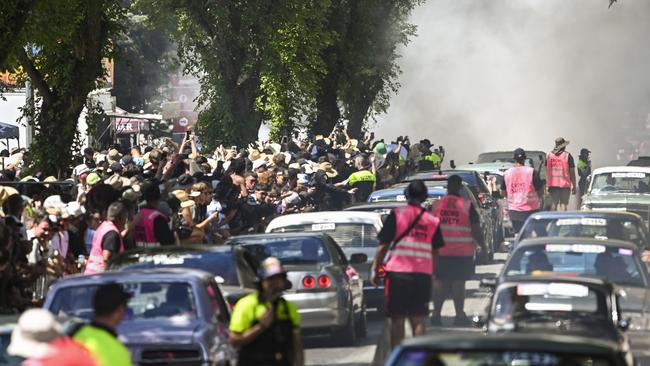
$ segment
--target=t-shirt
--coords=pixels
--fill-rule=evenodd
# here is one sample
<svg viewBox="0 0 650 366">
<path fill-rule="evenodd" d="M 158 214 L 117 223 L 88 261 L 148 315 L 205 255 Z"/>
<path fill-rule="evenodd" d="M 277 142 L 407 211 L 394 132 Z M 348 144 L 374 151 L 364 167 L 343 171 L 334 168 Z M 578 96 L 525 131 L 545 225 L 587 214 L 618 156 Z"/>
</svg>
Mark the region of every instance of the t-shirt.
<svg viewBox="0 0 650 366">
<path fill-rule="evenodd" d="M 119 253 L 121 245 L 120 238 L 120 234 L 115 231 L 108 231 L 104 236 L 102 240 L 102 250 L 107 250 L 113 253 Z"/>
<path fill-rule="evenodd" d="M 259 303 L 259 293 L 253 293 L 239 300 L 236 304 L 233 310 L 230 322 L 230 330 L 238 333 L 242 333 L 249 329 L 262 318 L 270 306 L 269 302 Z M 281 320 L 291 320 L 295 332 L 299 332 L 300 322 L 300 317 L 296 305 L 289 301 L 280 301 L 276 308 L 276 319 Z"/>
<path fill-rule="evenodd" d="M 396 225 L 397 227 L 396 218 L 393 210 L 386 218 L 382 228 L 378 235 L 379 240 L 384 243 L 391 243 L 395 239 L 396 233 Z M 434 250 L 441 248 L 444 244 L 442 233 L 440 227 L 438 227 L 432 238 L 432 246 Z M 400 235 L 403 233 L 399 233 Z"/>
</svg>

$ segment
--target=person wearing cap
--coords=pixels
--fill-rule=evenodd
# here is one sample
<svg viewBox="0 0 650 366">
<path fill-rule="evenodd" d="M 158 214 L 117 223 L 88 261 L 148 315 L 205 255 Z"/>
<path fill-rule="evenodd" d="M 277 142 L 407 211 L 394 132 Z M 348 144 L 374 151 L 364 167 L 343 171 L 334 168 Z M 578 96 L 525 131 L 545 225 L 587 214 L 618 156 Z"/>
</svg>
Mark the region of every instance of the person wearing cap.
<svg viewBox="0 0 650 366">
<path fill-rule="evenodd" d="M 515 165 L 504 173 L 504 179 L 501 185 L 501 194 L 507 197 L 509 216 L 516 234 L 521 228 L 528 217 L 535 212 L 539 211 L 541 207 L 541 199 L 544 183 L 540 178 L 535 169 L 526 165 L 526 161 L 527 157 L 525 151 L 521 148 L 517 148 L 514 152 L 513 156 Z"/>
<path fill-rule="evenodd" d="M 578 198 L 579 202 L 578 207 L 580 207 L 580 203 L 582 196 L 586 193 L 588 182 L 588 178 L 591 174 L 592 167 L 591 164 L 590 155 L 591 151 L 586 148 L 582 148 L 579 157 L 577 165 L 577 169 L 579 178 L 578 185 Z"/>
<path fill-rule="evenodd" d="M 84 274 L 89 275 L 104 272 L 107 261 L 116 254 L 124 251 L 125 249 L 121 232 L 126 224 L 127 218 L 127 211 L 125 206 L 119 202 L 114 202 L 108 207 L 106 220 L 100 224 L 93 236 L 91 249 L 87 264 L 85 269 Z"/>
<path fill-rule="evenodd" d="M 140 186 L 142 197 L 145 201 L 145 205 L 130 224 L 129 231 L 132 231 L 136 246 L 141 248 L 162 246 L 175 244 L 175 238 L 169 226 L 169 218 L 159 211 L 161 196 L 160 188 L 155 182 L 146 182 Z"/>
<path fill-rule="evenodd" d="M 336 184 L 336 186 L 348 186 L 350 190 L 356 188 L 355 197 L 356 202 L 365 202 L 376 187 L 376 173 L 374 161 L 370 161 L 361 155 L 357 155 L 354 160 L 355 167 L 357 171 L 352 173 L 346 180 Z"/>
<path fill-rule="evenodd" d="M 422 206 L 428 195 L 427 186 L 420 180 L 413 180 L 404 191 L 409 203 L 403 207 L 395 208 L 387 217 L 381 230 L 377 235 L 379 242 L 372 266 L 371 284 L 376 285 L 379 273 L 385 269 L 387 276 L 385 287 L 386 299 L 386 312 L 391 320 L 390 340 L 392 349 L 400 344 L 404 337 L 405 329 L 405 319 L 409 320 L 414 336 L 424 335 L 426 329 L 425 320 L 429 313 L 429 305 L 431 298 L 432 281 L 435 253 L 445 245 L 440 227 L 440 221 Z M 385 261 L 388 253 L 390 257 Z"/>
<path fill-rule="evenodd" d="M 434 310 L 432 320 L 433 326 L 442 326 L 441 313 L 444 302 L 450 293 L 454 302 L 455 314 L 454 325 L 459 326 L 469 325 L 470 322 L 464 311 L 466 281 L 471 280 L 475 272 L 475 264 L 474 257 L 478 246 L 484 254 L 486 249 L 479 216 L 470 199 L 462 196 L 462 179 L 457 175 L 451 175 L 447 182 L 447 195 L 436 202 L 433 213 L 440 221 L 444 246 L 439 249 L 435 267 L 435 277 L 433 290 Z"/>
<path fill-rule="evenodd" d="M 566 146 L 570 143 L 562 137 L 555 139 L 555 146 L 551 153 L 548 154 L 546 160 L 546 185 L 550 196 L 551 204 L 551 210 L 566 211 L 568 206 L 569 200 L 571 194 L 576 194 L 576 177 L 574 160 L 570 153 L 566 152 Z"/>
<path fill-rule="evenodd" d="M 11 335 L 11 341 L 7 348 L 7 354 L 13 357 L 0 360 L 9 361 L 9 365 L 19 365 L 21 360 L 25 366 L 93 366 L 98 365 L 97 360 L 84 346 L 65 335 L 62 327 L 48 310 L 35 308 L 27 310 L 21 315 Z"/>
<path fill-rule="evenodd" d="M 282 293 L 290 287 L 285 270 L 277 258 L 269 257 L 263 261 L 260 271 L 260 287 L 258 292 L 248 295 L 237 302 L 233 310 L 230 323 L 230 343 L 238 349 L 238 365 L 243 366 L 259 365 L 298 366 L 304 365 L 304 355 L 303 344 L 300 331 L 300 317 L 296 305 L 282 297 Z"/>
<path fill-rule="evenodd" d="M 118 340 L 116 330 L 118 326 L 124 318 L 127 311 L 127 304 L 132 295 L 127 292 L 118 284 L 113 283 L 98 286 L 93 298 L 93 319 L 91 323 L 81 326 L 72 332 L 73 339 L 85 346 L 96 358 L 100 366 L 128 366 L 132 365 L 131 356 L 127 348 Z"/>
</svg>

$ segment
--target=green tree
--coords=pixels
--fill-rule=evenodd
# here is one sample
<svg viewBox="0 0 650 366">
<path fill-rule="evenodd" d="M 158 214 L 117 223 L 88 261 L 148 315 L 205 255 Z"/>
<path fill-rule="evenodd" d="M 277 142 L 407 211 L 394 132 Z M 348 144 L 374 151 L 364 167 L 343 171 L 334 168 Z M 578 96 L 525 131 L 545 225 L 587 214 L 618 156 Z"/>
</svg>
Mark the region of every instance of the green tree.
<svg viewBox="0 0 650 366">
<path fill-rule="evenodd" d="M 243 144 L 255 139 L 261 121 L 270 121 L 273 126 L 273 133 L 276 137 L 284 130 L 291 129 L 295 123 L 305 120 L 313 108 L 316 98 L 319 78 L 326 68 L 319 53 L 330 40 L 325 24 L 330 1 L 313 0 L 295 1 L 256 0 L 233 1 L 199 0 L 138 0 L 139 7 L 163 24 L 175 23 L 176 28 L 172 35 L 178 44 L 180 60 L 185 67 L 185 71 L 197 75 L 201 81 L 200 109 L 198 129 L 208 147 L 218 139 L 235 144 Z"/>
<path fill-rule="evenodd" d="M 7 58 L 16 47 L 23 46 L 18 41 L 20 35 L 33 8 L 37 1 L 35 0 L 4 0 L 0 14 L 0 65 L 4 64 Z"/>
<path fill-rule="evenodd" d="M 111 54 L 112 50 L 110 39 L 118 34 L 123 9 L 117 0 L 50 0 L 36 2 L 16 42 L 19 47 L 14 47 L 8 61 L 12 67 L 21 66 L 29 77 L 37 93 L 36 110 L 26 108 L 25 112 L 33 115 L 34 138 L 30 150 L 40 169 L 48 174 L 60 175 L 69 165 L 72 160 L 72 146 L 76 138 L 78 118 L 87 102 L 88 93 L 96 88 L 100 78 L 105 73 L 101 62 L 103 57 Z"/>
<path fill-rule="evenodd" d="M 115 69 L 115 80 L 112 92 L 116 98 L 118 106 L 128 111 L 136 113 L 142 110 L 146 113 L 159 112 L 161 104 L 164 100 L 164 90 L 169 78 L 170 73 L 178 67 L 175 56 L 175 48 L 163 30 L 152 28 L 147 16 L 130 10 L 125 17 L 125 27 L 124 36 L 116 40 Z"/>
</svg>

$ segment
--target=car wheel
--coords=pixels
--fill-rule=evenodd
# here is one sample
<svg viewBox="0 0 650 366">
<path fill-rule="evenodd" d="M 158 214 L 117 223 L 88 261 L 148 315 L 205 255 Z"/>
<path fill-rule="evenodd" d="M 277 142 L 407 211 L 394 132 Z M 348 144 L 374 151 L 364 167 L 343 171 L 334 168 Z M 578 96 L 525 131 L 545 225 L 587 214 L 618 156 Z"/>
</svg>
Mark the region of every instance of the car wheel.
<svg viewBox="0 0 650 366">
<path fill-rule="evenodd" d="M 355 317 L 354 312 L 350 309 L 348 321 L 345 326 L 341 328 L 334 331 L 331 336 L 334 343 L 343 346 L 354 346 L 356 340 L 356 336 Z"/>
<path fill-rule="evenodd" d="M 362 338 L 366 337 L 367 333 L 367 315 L 365 301 L 362 305 L 362 308 L 360 313 L 359 318 L 356 322 L 355 327 L 356 337 L 358 338 Z"/>
</svg>

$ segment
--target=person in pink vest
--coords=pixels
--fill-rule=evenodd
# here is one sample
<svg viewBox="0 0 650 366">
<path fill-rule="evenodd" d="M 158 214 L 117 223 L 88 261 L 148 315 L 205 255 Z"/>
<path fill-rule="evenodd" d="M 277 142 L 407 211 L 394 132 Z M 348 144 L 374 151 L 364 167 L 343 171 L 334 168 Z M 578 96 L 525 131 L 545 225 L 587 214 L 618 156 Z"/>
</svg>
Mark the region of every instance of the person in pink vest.
<svg viewBox="0 0 650 366">
<path fill-rule="evenodd" d="M 427 199 L 428 189 L 421 180 L 411 181 L 405 192 L 408 202 L 406 206 L 394 209 L 387 217 L 383 227 L 378 235 L 379 243 L 372 267 L 371 282 L 375 285 L 381 266 L 385 265 L 387 276 L 385 285 L 386 301 L 386 311 L 391 320 L 391 347 L 395 347 L 403 340 L 405 331 L 405 321 L 408 317 L 414 336 L 425 334 L 425 323 L 429 310 L 435 252 L 445 244 L 439 226 L 439 220 L 420 205 Z"/>
<path fill-rule="evenodd" d="M 91 251 L 83 274 L 88 275 L 104 272 L 106 265 L 112 256 L 116 254 L 124 251 L 124 244 L 121 236 L 121 232 L 126 224 L 128 213 L 124 205 L 119 202 L 114 202 L 108 207 L 106 220 L 101 223 L 93 235 Z"/>
<path fill-rule="evenodd" d="M 527 158 L 525 152 L 522 148 L 517 148 L 514 152 L 514 166 L 505 172 L 503 181 L 501 187 L 502 195 L 507 197 L 508 208 L 509 216 L 513 226 L 515 233 L 519 232 L 527 218 L 532 214 L 540 210 L 544 184 L 533 167 L 524 166 Z"/>
<path fill-rule="evenodd" d="M 169 219 L 162 213 L 158 209 L 161 198 L 161 193 L 158 185 L 152 182 L 146 182 L 141 186 L 142 195 L 146 203 L 134 219 L 132 224 L 133 228 L 133 238 L 137 248 L 156 247 L 162 245 L 175 245 L 175 238 L 169 226 Z"/>
<path fill-rule="evenodd" d="M 464 326 L 470 323 L 464 311 L 465 291 L 465 282 L 471 279 L 475 271 L 475 254 L 477 245 L 486 251 L 478 213 L 468 197 L 462 197 L 462 179 L 457 175 L 453 175 L 448 178 L 447 189 L 448 194 L 439 200 L 433 209 L 433 213 L 440 221 L 442 235 L 445 245 L 439 249 L 436 261 L 433 291 L 434 312 L 431 323 L 435 326 L 442 326 L 441 313 L 444 302 L 449 294 L 451 294 L 455 309 L 454 326 Z"/>
<path fill-rule="evenodd" d="M 570 142 L 561 137 L 555 139 L 555 147 L 552 152 L 547 155 L 546 162 L 546 184 L 550 196 L 551 204 L 551 210 L 566 211 L 568 206 L 569 200 L 571 194 L 576 194 L 576 180 L 575 165 L 573 157 L 566 151 L 566 147 Z"/>
</svg>

